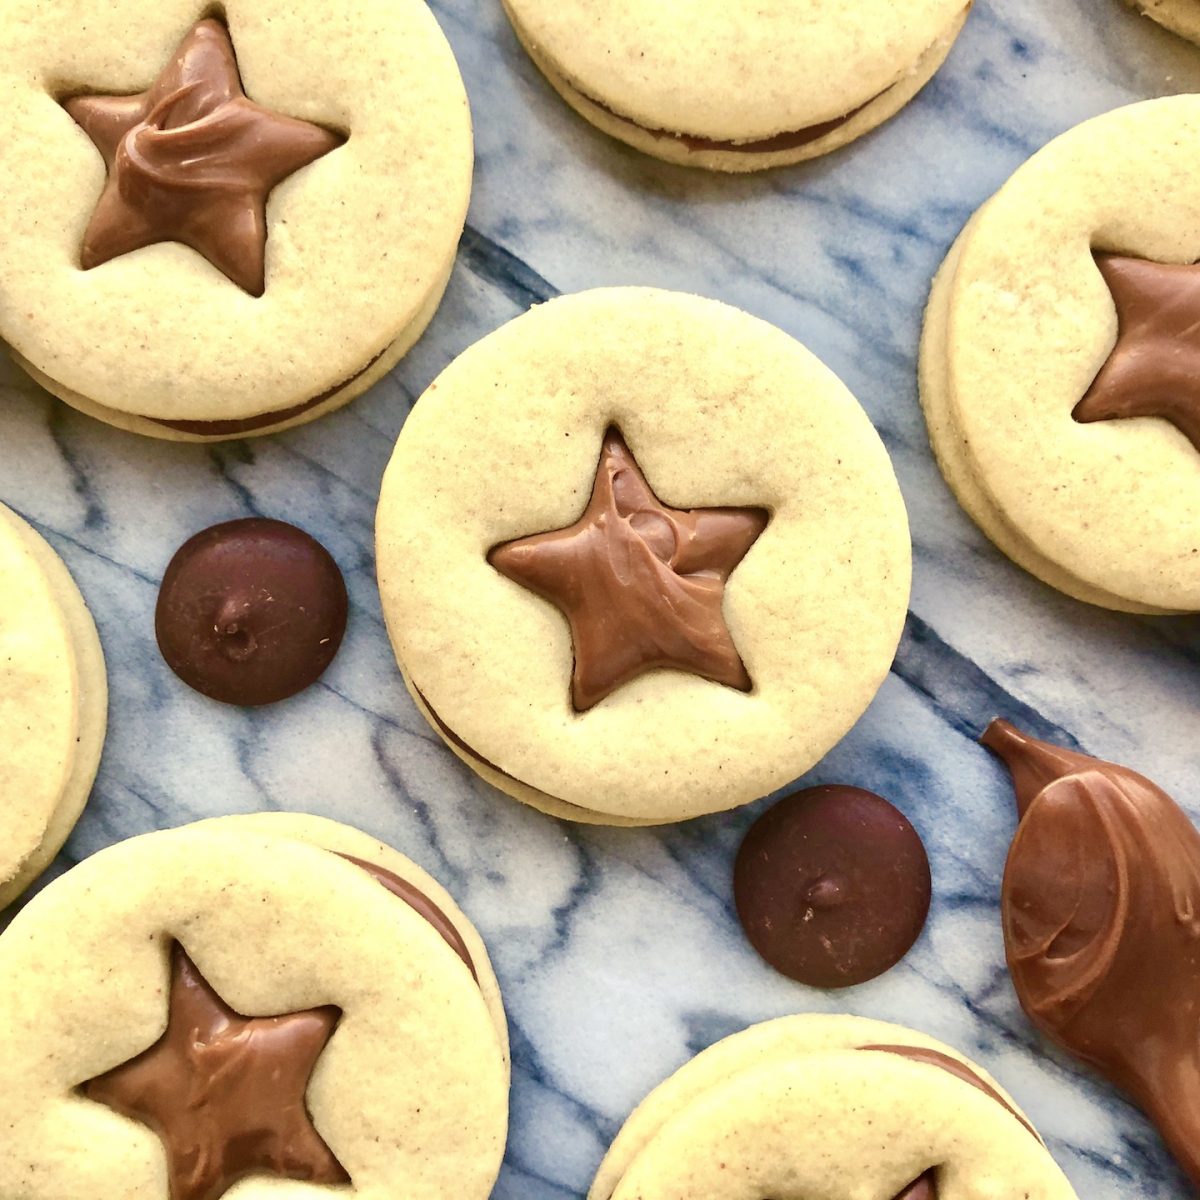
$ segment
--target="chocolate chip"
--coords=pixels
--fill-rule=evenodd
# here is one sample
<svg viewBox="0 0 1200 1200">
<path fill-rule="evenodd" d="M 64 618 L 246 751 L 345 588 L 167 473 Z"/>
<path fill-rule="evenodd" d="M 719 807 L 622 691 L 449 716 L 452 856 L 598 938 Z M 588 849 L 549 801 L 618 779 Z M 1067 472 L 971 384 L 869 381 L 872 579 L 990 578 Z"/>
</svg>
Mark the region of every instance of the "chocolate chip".
<svg viewBox="0 0 1200 1200">
<path fill-rule="evenodd" d="M 188 685 L 215 700 L 243 706 L 265 705 L 290 697 L 317 681 L 340 647 L 347 620 L 348 598 L 341 572 L 325 548 L 303 531 L 281 521 L 252 518 L 216 525 L 192 537 L 177 552 L 165 572 L 156 610 L 156 632 L 160 650 L 171 669 Z"/>
<path fill-rule="evenodd" d="M 927 918 L 932 884 L 927 857 L 919 835 L 903 814 L 881 797 L 860 789 L 842 786 L 824 786 L 801 791 L 782 800 L 760 817 L 745 836 L 734 867 L 734 895 L 739 918 L 752 945 L 768 963 L 787 976 L 812 986 L 830 988 L 850 986 L 875 978 L 897 963 L 914 944 Z"/>
</svg>

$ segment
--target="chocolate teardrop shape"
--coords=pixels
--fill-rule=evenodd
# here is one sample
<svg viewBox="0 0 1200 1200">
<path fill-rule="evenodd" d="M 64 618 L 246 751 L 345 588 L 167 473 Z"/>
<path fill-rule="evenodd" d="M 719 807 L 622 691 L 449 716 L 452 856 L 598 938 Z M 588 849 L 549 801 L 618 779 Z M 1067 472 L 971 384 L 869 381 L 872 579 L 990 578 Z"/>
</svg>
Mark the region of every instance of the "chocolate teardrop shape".
<svg viewBox="0 0 1200 1200">
<path fill-rule="evenodd" d="M 982 740 L 1011 766 L 1022 818 L 1008 857 L 1002 891 L 1002 916 L 1009 969 L 1023 1009 L 1045 1035 L 1125 1089 L 1149 1115 L 1194 1185 L 1200 1188 L 1200 835 L 1184 811 L 1158 787 L 1132 770 L 1028 738 L 1003 722 L 996 722 Z"/>
</svg>

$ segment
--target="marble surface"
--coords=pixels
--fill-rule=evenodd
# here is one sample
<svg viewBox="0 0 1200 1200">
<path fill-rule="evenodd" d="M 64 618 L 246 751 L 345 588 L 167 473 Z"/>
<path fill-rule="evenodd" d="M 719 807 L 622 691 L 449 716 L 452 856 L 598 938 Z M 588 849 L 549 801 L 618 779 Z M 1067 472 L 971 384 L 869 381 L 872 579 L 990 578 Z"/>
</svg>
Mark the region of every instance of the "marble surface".
<svg viewBox="0 0 1200 1200">
<path fill-rule="evenodd" d="M 0 497 L 40 528 L 68 562 L 98 618 L 112 679 L 111 731 L 93 800 L 55 870 L 129 835 L 211 814 L 263 808 L 299 808 L 359 824 L 417 859 L 453 889 L 489 942 L 504 989 L 516 1047 L 511 1142 L 497 1200 L 562 1200 L 583 1195 L 604 1148 L 635 1101 L 695 1051 L 754 1020 L 801 1010 L 848 1011 L 915 1024 L 987 1063 L 1028 1109 L 1083 1198 L 1175 1200 L 1190 1194 L 1147 1123 L 1108 1087 L 1041 1044 L 1019 1012 L 1005 971 L 995 902 L 1014 817 L 1007 780 L 972 738 L 994 713 L 1142 770 L 1200 813 L 1199 621 L 1134 619 L 1089 609 L 1044 588 L 1001 557 L 956 507 L 930 457 L 915 391 L 915 351 L 927 282 L 963 221 L 1034 149 L 1081 119 L 1134 99 L 1200 87 L 1200 53 L 1108 0 L 980 0 L 944 71 L 896 121 L 827 161 L 754 179 L 715 179 L 652 162 L 607 140 L 565 109 L 519 50 L 495 0 L 436 0 L 435 9 L 458 54 L 477 116 L 478 177 L 468 230 L 446 302 L 425 339 L 390 378 L 343 413 L 280 437 L 213 448 L 171 447 L 119 433 L 50 402 L 0 356 Z M 909 625 L 893 671 L 865 719 L 808 779 L 851 782 L 888 794 L 908 812 L 928 842 L 937 890 L 930 925 L 914 952 L 884 979 L 837 995 L 811 991 L 772 974 L 744 943 L 730 906 L 730 865 L 741 835 L 759 808 L 647 833 L 573 828 L 528 811 L 477 783 L 436 740 L 406 697 L 386 642 L 373 575 L 372 523 L 379 478 L 411 402 L 456 353 L 533 302 L 590 285 L 635 282 L 693 290 L 739 304 L 797 335 L 841 375 L 864 403 L 893 453 L 912 517 L 917 565 Z M 347 642 L 322 683 L 293 701 L 258 713 L 219 707 L 186 690 L 168 671 L 153 646 L 152 616 L 158 578 L 177 544 L 206 524 L 246 514 L 283 515 L 320 536 L 345 569 L 354 606 Z"/>
</svg>

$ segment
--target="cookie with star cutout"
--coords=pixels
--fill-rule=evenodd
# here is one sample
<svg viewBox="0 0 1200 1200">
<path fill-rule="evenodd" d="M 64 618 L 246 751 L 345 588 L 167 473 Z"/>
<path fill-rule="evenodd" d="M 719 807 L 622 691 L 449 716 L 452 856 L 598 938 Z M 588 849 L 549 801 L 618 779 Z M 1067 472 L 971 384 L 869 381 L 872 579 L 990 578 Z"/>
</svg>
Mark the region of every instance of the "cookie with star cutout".
<svg viewBox="0 0 1200 1200">
<path fill-rule="evenodd" d="M 480 937 L 446 892 L 404 857 L 357 830 L 318 818 L 276 813 L 223 818 L 122 842 L 89 858 L 36 896 L 0 937 L 0 1026 L 9 1034 L 0 1068 L 0 1195 L 36 1200 L 103 1196 L 158 1200 L 214 1200 L 326 1191 L 380 1200 L 400 1194 L 484 1199 L 491 1193 L 505 1146 L 509 1071 L 505 1020 L 495 979 Z"/>
<path fill-rule="evenodd" d="M 74 407 L 118 427 L 170 440 L 209 441 L 275 432 L 332 412 L 384 377 L 430 322 L 449 278 L 468 203 L 473 157 L 468 101 L 450 48 L 423 0 L 374 0 L 335 6 L 312 0 L 228 0 L 216 14 L 191 0 L 118 0 L 98 6 L 83 0 L 5 0 L 5 37 L 0 40 L 0 204 L 6 215 L 0 250 L 0 337 L 35 381 Z"/>
<path fill-rule="evenodd" d="M 384 611 L 402 673 L 415 702 L 452 750 L 487 782 L 547 813 L 593 824 L 655 824 L 733 808 L 787 785 L 827 752 L 860 718 L 889 669 L 904 621 L 912 557 L 905 511 L 887 453 L 860 406 L 836 377 L 789 335 L 715 301 L 655 289 L 613 288 L 561 298 L 534 309 L 468 349 L 431 386 L 408 417 L 384 481 L 377 519 L 378 568 Z"/>
<path fill-rule="evenodd" d="M 861 0 L 853 6 L 828 4 L 822 0 L 690 0 L 686 5 L 627 0 L 503 0 L 519 40 L 550 83 L 576 112 L 609 135 L 664 161 L 725 172 L 748 172 L 796 163 L 841 148 L 895 115 L 924 87 L 944 61 L 967 18 L 972 0 Z"/>
<path fill-rule="evenodd" d="M 1025 569 L 1071 596 L 1112 609 L 1151 614 L 1200 612 L 1200 264 L 1200 181 L 1190 150 L 1200 132 L 1200 97 L 1181 96 L 1135 104 L 1088 121 L 1056 139 L 1025 164 L 967 224 L 936 278 L 926 316 L 921 353 L 921 395 L 938 464 L 964 507 L 996 545 Z"/>
<path fill-rule="evenodd" d="M 50 863 L 72 830 L 91 792 L 105 737 L 107 718 L 107 688 L 104 658 L 95 627 L 80 591 L 56 553 L 28 523 L 0 504 L 0 727 L 6 731 L 0 742 L 0 909 L 18 897 Z"/>
<path fill-rule="evenodd" d="M 692 1195 L 721 1200 L 763 1196 L 810 1196 L 833 1200 L 867 1197 L 893 1200 L 955 1200 L 1020 1197 L 1024 1200 L 1075 1200 L 1075 1193 L 1027 1118 L 993 1078 L 955 1050 L 911 1029 L 852 1016 L 800 1015 L 758 1024 L 705 1050 L 655 1089 L 626 1122 L 599 1168 L 587 1200 L 674 1200 Z"/>
</svg>

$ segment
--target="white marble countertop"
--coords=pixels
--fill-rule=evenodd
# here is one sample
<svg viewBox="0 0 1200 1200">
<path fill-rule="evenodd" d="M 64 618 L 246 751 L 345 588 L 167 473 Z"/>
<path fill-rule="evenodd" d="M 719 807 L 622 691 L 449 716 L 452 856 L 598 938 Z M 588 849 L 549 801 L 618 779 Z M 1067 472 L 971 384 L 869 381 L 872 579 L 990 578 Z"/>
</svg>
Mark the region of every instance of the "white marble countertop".
<svg viewBox="0 0 1200 1200">
<path fill-rule="evenodd" d="M 344 412 L 280 437 L 210 448 L 168 446 L 119 433 L 51 402 L 0 357 L 0 497 L 40 528 L 68 562 L 95 612 L 107 652 L 112 696 L 110 735 L 94 797 L 56 870 L 122 837 L 212 814 L 262 808 L 302 809 L 356 823 L 413 856 L 452 889 L 488 940 L 505 993 L 516 1049 L 511 1144 L 496 1200 L 562 1200 L 583 1195 L 603 1149 L 637 1099 L 695 1051 L 751 1021 L 798 1010 L 848 1011 L 914 1024 L 978 1057 L 1017 1095 L 1085 1200 L 1177 1200 L 1190 1194 L 1147 1122 L 1108 1086 L 1042 1044 L 1019 1012 L 1004 966 L 996 896 L 1014 817 L 1008 780 L 972 737 L 999 712 L 1030 729 L 1140 769 L 1200 813 L 1200 621 L 1134 619 L 1087 608 L 1042 587 L 997 553 L 957 507 L 933 465 L 916 397 L 915 362 L 921 310 L 933 271 L 966 217 L 1034 150 L 1081 119 L 1135 99 L 1200 87 L 1200 52 L 1108 0 L 980 0 L 943 72 L 902 115 L 856 145 L 814 165 L 751 178 L 714 178 L 653 162 L 607 140 L 563 106 L 520 51 L 495 0 L 435 0 L 470 89 L 477 125 L 478 175 L 468 230 L 447 299 L 426 338 L 390 378 Z M 893 671 L 866 718 L 808 779 L 877 789 L 905 809 L 928 842 L 936 886 L 931 922 L 913 954 L 880 981 L 832 995 L 775 976 L 747 946 L 731 909 L 730 864 L 741 834 L 761 807 L 652 832 L 574 829 L 492 793 L 456 762 L 418 716 L 404 691 L 385 637 L 373 575 L 372 521 L 379 480 L 410 403 L 458 351 L 529 305 L 559 292 L 612 283 L 647 283 L 715 295 L 778 323 L 818 353 L 861 398 L 893 453 L 912 519 L 917 567 L 909 626 Z M 164 666 L 152 639 L 157 580 L 177 545 L 207 524 L 251 513 L 284 517 L 310 530 L 330 548 L 346 572 L 353 608 L 346 644 L 323 682 L 294 700 L 259 712 L 220 707 L 187 690 Z"/>
</svg>

